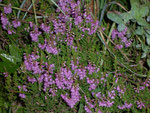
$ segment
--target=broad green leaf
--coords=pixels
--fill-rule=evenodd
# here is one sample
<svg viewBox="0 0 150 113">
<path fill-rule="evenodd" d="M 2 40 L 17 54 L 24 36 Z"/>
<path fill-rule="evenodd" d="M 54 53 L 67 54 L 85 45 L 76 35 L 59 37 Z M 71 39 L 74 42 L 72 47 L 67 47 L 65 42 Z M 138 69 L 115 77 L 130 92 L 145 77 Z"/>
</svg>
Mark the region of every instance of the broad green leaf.
<svg viewBox="0 0 150 113">
<path fill-rule="evenodd" d="M 117 28 L 119 32 L 120 32 L 124 30 L 126 26 L 123 24 L 119 24 Z"/>
<path fill-rule="evenodd" d="M 131 14 L 135 19 L 139 19 L 140 18 L 139 7 L 139 0 L 130 0 L 131 8 Z"/>
<path fill-rule="evenodd" d="M 6 71 L 10 73 L 14 73 L 19 66 L 19 64 L 17 65 L 10 64 L 9 62 L 0 62 L 0 71 L 1 73 L 6 72 Z"/>
<path fill-rule="evenodd" d="M 144 17 L 148 15 L 149 11 L 149 8 L 145 5 L 141 5 L 140 8 L 139 12 L 140 16 L 140 17 Z"/>
<path fill-rule="evenodd" d="M 145 27 L 148 28 L 150 27 L 149 23 L 147 23 L 145 19 L 141 18 L 139 19 L 137 19 L 137 23 L 140 25 Z"/>
<path fill-rule="evenodd" d="M 112 12 L 108 12 L 107 15 L 108 18 L 118 24 L 124 24 L 123 20 L 122 19 L 119 15 Z"/>
<path fill-rule="evenodd" d="M 138 4 L 139 4 L 139 0 L 130 0 L 131 7 L 134 8 L 135 5 Z"/>
<path fill-rule="evenodd" d="M 147 63 L 150 69 L 150 59 L 147 59 Z"/>
<path fill-rule="evenodd" d="M 145 32 L 143 28 L 144 27 L 139 27 L 135 30 L 135 34 L 139 35 L 143 35 Z"/>
<path fill-rule="evenodd" d="M 129 21 L 130 19 L 134 19 L 133 18 L 130 10 L 129 12 L 125 13 L 121 13 L 120 16 L 124 21 L 124 23 L 130 22 Z"/>
<path fill-rule="evenodd" d="M 1 57 L 3 61 L 7 61 L 7 60 L 15 64 L 18 62 L 21 62 L 21 58 L 20 58 L 6 54 L 2 53 L 1 55 L 0 53 L 0 57 Z"/>
<path fill-rule="evenodd" d="M 1 57 L 3 61 L 9 61 L 15 64 L 16 62 L 14 58 L 14 56 L 12 56 L 2 53 L 1 55 L 0 53 L 0 57 Z"/>
</svg>

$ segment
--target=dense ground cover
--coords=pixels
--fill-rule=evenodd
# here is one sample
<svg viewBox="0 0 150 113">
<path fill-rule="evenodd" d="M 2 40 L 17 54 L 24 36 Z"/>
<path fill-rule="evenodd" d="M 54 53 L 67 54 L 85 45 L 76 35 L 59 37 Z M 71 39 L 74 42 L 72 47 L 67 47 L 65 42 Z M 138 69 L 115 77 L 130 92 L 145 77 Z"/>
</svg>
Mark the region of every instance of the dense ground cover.
<svg viewBox="0 0 150 113">
<path fill-rule="evenodd" d="M 150 63 L 150 2 L 147 0 L 114 1 L 106 0 L 94 0 L 90 1 L 86 0 L 60 0 L 56 1 L 50 0 L 13 0 L 0 0 L 0 67 L 0 80 L 1 84 L 0 95 L 0 112 L 8 113 L 58 113 L 102 113 L 127 112 L 146 113 L 150 112 Z"/>
</svg>

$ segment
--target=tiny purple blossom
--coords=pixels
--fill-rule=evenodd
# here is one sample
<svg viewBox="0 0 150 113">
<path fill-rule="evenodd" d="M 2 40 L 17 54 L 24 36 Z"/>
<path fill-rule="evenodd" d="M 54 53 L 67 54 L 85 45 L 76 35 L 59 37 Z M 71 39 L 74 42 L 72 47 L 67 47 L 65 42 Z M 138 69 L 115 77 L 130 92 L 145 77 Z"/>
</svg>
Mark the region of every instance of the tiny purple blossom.
<svg viewBox="0 0 150 113">
<path fill-rule="evenodd" d="M 45 24 L 43 22 L 40 27 L 41 27 L 41 28 L 44 32 L 49 33 L 50 31 L 50 26 L 43 25 Z"/>
<path fill-rule="evenodd" d="M 119 44 L 120 45 L 116 45 L 117 50 L 118 49 L 122 49 L 123 47 L 123 45 Z"/>
<path fill-rule="evenodd" d="M 32 83 L 32 85 L 35 81 L 36 83 L 36 79 L 34 78 L 33 78 L 28 77 L 28 81 Z"/>
<path fill-rule="evenodd" d="M 139 101 L 137 101 L 137 108 L 141 109 L 144 108 L 145 108 L 145 106 L 143 102 Z"/>
<path fill-rule="evenodd" d="M 86 106 L 84 106 L 84 108 L 86 112 L 87 113 L 92 113 L 92 111 Z"/>
<path fill-rule="evenodd" d="M 8 76 L 8 73 L 7 72 L 3 73 L 5 78 L 6 77 Z"/>
<path fill-rule="evenodd" d="M 127 41 L 126 40 L 125 45 L 126 48 L 130 46 L 132 43 L 131 41 Z"/>
<path fill-rule="evenodd" d="M 14 27 L 15 28 L 19 27 L 21 24 L 21 22 L 16 20 L 15 20 L 13 21 L 12 22 L 12 23 Z"/>
<path fill-rule="evenodd" d="M 24 98 L 26 98 L 26 95 L 21 93 L 20 92 L 19 97 Z"/>
<path fill-rule="evenodd" d="M 6 29 L 7 25 L 10 25 L 10 22 L 9 22 L 7 17 L 3 14 L 1 12 L 1 21 L 3 29 L 5 29 L 6 31 L 7 27 Z"/>
<path fill-rule="evenodd" d="M 42 33 L 39 31 L 32 31 L 31 30 L 30 35 L 32 39 L 32 41 L 37 42 L 38 42 L 38 36 Z"/>
<path fill-rule="evenodd" d="M 4 12 L 5 14 L 9 14 L 13 12 L 12 11 L 11 4 L 8 5 L 4 7 Z"/>
</svg>

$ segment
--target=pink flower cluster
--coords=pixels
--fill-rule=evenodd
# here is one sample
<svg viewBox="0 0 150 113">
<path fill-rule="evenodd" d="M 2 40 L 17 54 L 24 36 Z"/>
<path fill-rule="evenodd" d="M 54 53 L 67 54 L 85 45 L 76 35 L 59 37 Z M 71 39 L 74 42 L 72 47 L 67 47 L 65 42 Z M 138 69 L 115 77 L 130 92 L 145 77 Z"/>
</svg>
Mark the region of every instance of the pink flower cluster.
<svg viewBox="0 0 150 113">
<path fill-rule="evenodd" d="M 9 14 L 13 12 L 12 11 L 11 4 L 8 5 L 4 7 L 4 12 L 5 14 Z"/>
<path fill-rule="evenodd" d="M 118 30 L 113 30 L 111 36 L 112 36 L 112 40 L 115 40 L 116 39 L 117 41 L 117 37 L 121 39 L 121 42 L 119 43 L 122 43 L 122 44 L 118 44 L 116 46 L 117 49 L 122 49 L 123 48 L 123 43 L 125 45 L 126 48 L 130 46 L 131 46 L 132 42 L 131 41 L 127 39 L 126 34 L 127 30 L 127 26 L 124 30 L 124 31 L 119 32 Z"/>
<path fill-rule="evenodd" d="M 77 87 L 73 86 L 71 89 L 71 98 L 68 98 L 68 94 L 63 95 L 63 93 L 61 96 L 72 109 L 76 103 L 79 102 L 81 97 L 80 98 L 79 87 Z"/>
<path fill-rule="evenodd" d="M 61 69 L 60 73 L 58 73 L 55 75 L 56 77 L 55 81 L 58 88 L 61 89 L 70 89 L 72 86 L 74 82 L 72 78 L 73 78 L 73 74 L 72 73 L 69 69 L 65 68 L 61 68 L 60 71 Z"/>
<path fill-rule="evenodd" d="M 97 86 L 98 83 L 99 85 L 99 80 L 97 79 L 89 79 L 87 76 L 87 83 L 90 84 L 89 91 L 90 89 L 90 91 L 95 89 Z"/>
<path fill-rule="evenodd" d="M 57 55 L 58 53 L 58 51 L 56 47 L 56 42 L 54 41 L 47 41 L 45 38 L 44 44 L 40 44 L 39 42 L 38 47 L 41 48 L 43 51 L 45 49 L 47 52 L 52 54 Z"/>
<path fill-rule="evenodd" d="M 36 25 L 34 30 L 30 32 L 30 34 L 32 41 L 37 42 L 38 42 L 38 37 L 41 33 L 38 29 Z"/>
<path fill-rule="evenodd" d="M 24 85 L 21 87 L 22 86 L 18 86 L 19 91 L 23 91 L 27 92 L 28 90 L 25 88 L 28 86 Z M 19 93 L 19 97 L 24 98 L 26 98 L 26 95 L 22 93 Z"/>
<path fill-rule="evenodd" d="M 26 54 L 24 54 L 24 62 L 26 69 L 26 70 L 34 72 L 32 73 L 34 74 L 39 74 L 43 72 L 43 70 L 41 69 L 38 61 L 36 61 L 39 57 L 40 56 L 33 54 L 35 53 L 30 54 L 32 55 L 26 56 Z"/>
<path fill-rule="evenodd" d="M 131 102 L 129 105 L 126 101 L 125 104 L 121 106 L 119 104 L 118 108 L 121 109 L 128 109 L 132 107 L 132 106 Z"/>
</svg>

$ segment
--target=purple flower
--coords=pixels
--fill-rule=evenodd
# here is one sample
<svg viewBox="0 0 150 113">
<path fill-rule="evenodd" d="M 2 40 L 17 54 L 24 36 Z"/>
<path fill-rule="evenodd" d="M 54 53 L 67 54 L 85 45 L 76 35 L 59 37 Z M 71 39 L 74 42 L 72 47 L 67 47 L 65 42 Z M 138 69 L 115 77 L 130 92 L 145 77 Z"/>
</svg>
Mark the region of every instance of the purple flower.
<svg viewBox="0 0 150 113">
<path fill-rule="evenodd" d="M 35 78 L 32 78 L 28 77 L 28 81 L 32 83 L 32 84 L 37 81 Z"/>
<path fill-rule="evenodd" d="M 79 17 L 75 18 L 75 25 L 76 25 L 80 24 L 83 20 L 81 16 L 77 16 Z"/>
<path fill-rule="evenodd" d="M 47 44 L 43 44 L 43 45 L 39 43 L 38 46 L 40 48 L 43 50 L 45 49 L 46 45 Z"/>
<path fill-rule="evenodd" d="M 102 111 L 98 110 L 98 113 L 104 113 Z"/>
<path fill-rule="evenodd" d="M 10 34 L 17 33 L 15 31 L 8 29 L 7 33 Z"/>
<path fill-rule="evenodd" d="M 71 108 L 73 108 L 75 104 L 79 101 L 80 101 L 81 96 L 80 98 L 79 88 L 78 87 L 74 87 L 74 85 L 71 89 L 71 98 L 66 97 L 68 96 L 68 94 L 62 95 L 61 96 Z"/>
<path fill-rule="evenodd" d="M 7 25 L 11 25 L 10 24 L 7 17 L 1 13 L 1 21 L 3 29 L 7 30 L 6 29 Z"/>
<path fill-rule="evenodd" d="M 70 70 L 68 70 L 65 68 L 61 68 L 60 71 L 60 73 L 57 73 L 56 76 L 55 82 L 58 88 L 61 89 L 70 89 L 72 87 L 73 81 L 72 76 L 73 78 L 73 76 Z"/>
<path fill-rule="evenodd" d="M 76 69 L 77 75 L 79 76 L 80 80 L 81 80 L 86 77 L 86 70 L 84 69 Z"/>
<path fill-rule="evenodd" d="M 116 95 L 114 90 L 113 89 L 110 93 L 108 90 L 108 94 L 111 99 L 114 99 Z"/>
<path fill-rule="evenodd" d="M 31 22 L 29 22 L 30 29 L 31 28 L 33 27 L 33 23 Z"/>
<path fill-rule="evenodd" d="M 6 77 L 8 76 L 8 72 L 3 73 L 5 78 Z"/>
<path fill-rule="evenodd" d="M 125 43 L 127 40 L 127 38 L 125 37 L 120 38 L 123 39 L 120 41 Z"/>
<path fill-rule="evenodd" d="M 84 108 L 86 112 L 87 113 L 92 113 L 92 111 L 86 106 L 84 106 Z"/>
<path fill-rule="evenodd" d="M 26 95 L 21 93 L 20 92 L 19 97 L 24 98 L 26 98 Z"/>
<path fill-rule="evenodd" d="M 116 45 L 117 50 L 118 49 L 122 49 L 123 47 L 123 45 L 119 44 L 120 45 Z"/>
<path fill-rule="evenodd" d="M 97 98 L 101 98 L 101 92 L 98 92 L 96 95 Z"/>
<path fill-rule="evenodd" d="M 32 41 L 37 42 L 38 42 L 38 36 L 42 33 L 39 31 L 32 31 L 31 30 L 30 35 L 32 39 Z"/>
<path fill-rule="evenodd" d="M 118 32 L 116 31 L 118 30 L 113 30 L 111 36 L 112 36 L 112 40 L 114 40 L 115 39 Z"/>
<path fill-rule="evenodd" d="M 89 63 L 88 66 L 84 67 L 90 72 L 87 74 L 91 74 L 95 72 L 96 70 L 95 64 L 94 66 Z"/>
<path fill-rule="evenodd" d="M 125 109 L 125 106 L 124 105 L 122 106 L 119 105 L 118 108 L 122 110 L 123 109 Z"/>
<path fill-rule="evenodd" d="M 49 53 L 51 53 L 55 55 L 59 54 L 58 53 L 58 51 L 56 47 L 52 47 L 51 45 L 47 45 L 46 47 L 46 51 Z"/>
<path fill-rule="evenodd" d="M 50 31 L 50 26 L 43 25 L 45 24 L 43 22 L 40 27 L 41 27 L 41 28 L 44 32 L 49 33 Z"/>
<path fill-rule="evenodd" d="M 119 104 L 118 108 L 121 109 L 130 109 L 132 106 L 131 102 L 129 105 L 126 101 L 125 104 L 121 106 Z"/>
<path fill-rule="evenodd" d="M 12 11 L 11 4 L 10 4 L 4 7 L 4 13 L 6 14 L 10 14 Z"/>
<path fill-rule="evenodd" d="M 122 32 L 118 32 L 118 37 L 122 38 L 123 36 L 124 38 L 124 34 Z"/>
<path fill-rule="evenodd" d="M 132 43 L 131 41 L 127 41 L 126 40 L 125 45 L 126 48 L 130 46 Z"/>
<path fill-rule="evenodd" d="M 113 100 L 111 103 L 108 99 L 108 101 L 101 100 L 103 101 L 99 101 L 99 106 L 106 107 L 110 107 L 114 104 Z"/>
<path fill-rule="evenodd" d="M 125 107 L 128 109 L 132 107 L 132 104 L 131 103 L 129 104 L 128 105 L 126 101 L 125 103 Z"/>
<path fill-rule="evenodd" d="M 26 86 L 27 85 L 23 85 L 22 87 L 23 91 L 27 91 Z"/>
<path fill-rule="evenodd" d="M 145 108 L 145 106 L 143 102 L 139 101 L 137 101 L 137 108 L 141 109 L 144 108 Z"/>
<path fill-rule="evenodd" d="M 21 86 L 18 86 L 19 91 L 21 88 Z"/>
<path fill-rule="evenodd" d="M 14 27 L 15 28 L 19 27 L 21 24 L 21 22 L 19 21 L 14 20 L 13 22 L 12 20 L 12 23 Z"/>
</svg>

